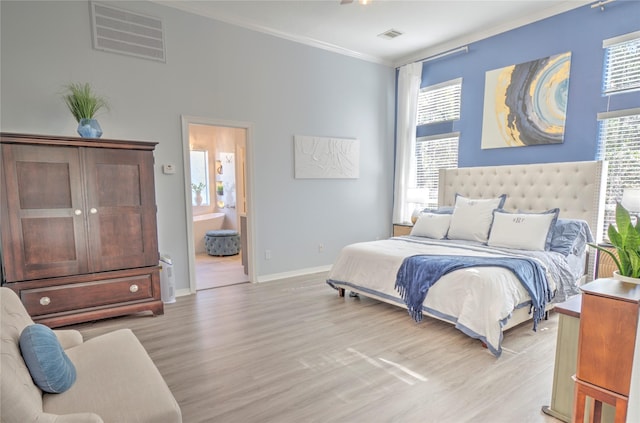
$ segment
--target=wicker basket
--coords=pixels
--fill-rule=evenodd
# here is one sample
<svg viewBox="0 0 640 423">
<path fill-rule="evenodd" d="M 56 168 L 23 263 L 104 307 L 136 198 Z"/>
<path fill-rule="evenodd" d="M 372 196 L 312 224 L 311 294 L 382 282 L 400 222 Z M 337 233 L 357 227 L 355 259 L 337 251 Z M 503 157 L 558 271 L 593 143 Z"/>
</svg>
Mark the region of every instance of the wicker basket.
<svg viewBox="0 0 640 423">
<path fill-rule="evenodd" d="M 609 255 L 598 250 L 597 257 L 596 278 L 610 278 L 613 276 L 613 272 L 618 269 L 614 261 Z M 612 252 L 617 256 L 615 247 L 611 246 L 607 246 L 606 249 Z"/>
</svg>

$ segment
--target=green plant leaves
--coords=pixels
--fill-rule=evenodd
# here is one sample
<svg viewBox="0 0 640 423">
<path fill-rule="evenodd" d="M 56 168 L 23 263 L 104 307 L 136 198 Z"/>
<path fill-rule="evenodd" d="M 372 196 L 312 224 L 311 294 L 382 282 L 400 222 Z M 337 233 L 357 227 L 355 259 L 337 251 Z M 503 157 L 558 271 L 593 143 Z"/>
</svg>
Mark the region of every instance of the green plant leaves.
<svg viewBox="0 0 640 423">
<path fill-rule="evenodd" d="M 602 251 L 605 251 L 611 255 L 615 262 L 621 275 L 631 277 L 640 278 L 640 228 L 639 223 L 633 224 L 629 213 L 620 203 L 616 203 L 616 225 L 610 225 L 608 229 L 609 240 L 616 249 L 618 260 L 613 254 L 606 250 L 595 246 Z"/>
<path fill-rule="evenodd" d="M 633 228 L 629 212 L 618 202 L 616 205 L 616 226 L 618 227 L 618 231 L 624 240 L 629 232 L 629 227 Z"/>
<path fill-rule="evenodd" d="M 191 183 L 192 190 L 196 192 L 197 193 L 201 192 L 206 186 L 203 182 L 201 182 L 198 184 Z"/>
<path fill-rule="evenodd" d="M 93 93 L 91 87 L 88 83 L 72 83 L 66 86 L 67 92 L 62 96 L 65 103 L 78 123 L 82 119 L 92 119 L 99 110 L 103 108 L 109 109 L 109 106 L 107 102 L 104 98 Z"/>
</svg>

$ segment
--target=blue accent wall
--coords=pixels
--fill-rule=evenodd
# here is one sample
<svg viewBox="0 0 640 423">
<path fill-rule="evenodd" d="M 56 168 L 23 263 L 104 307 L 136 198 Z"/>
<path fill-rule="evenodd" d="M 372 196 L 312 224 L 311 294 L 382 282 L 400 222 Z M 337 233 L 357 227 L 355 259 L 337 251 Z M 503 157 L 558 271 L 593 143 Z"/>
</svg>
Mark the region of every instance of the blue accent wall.
<svg viewBox="0 0 640 423">
<path fill-rule="evenodd" d="M 468 53 L 459 53 L 423 64 L 422 87 L 428 86 L 459 77 L 463 78 L 460 120 L 451 124 L 418 126 L 417 137 L 452 131 L 460 131 L 459 167 L 592 160 L 596 159 L 598 131 L 597 113 L 604 111 L 640 107 L 640 91 L 606 97 L 602 95 L 602 81 L 604 57 L 602 40 L 640 30 L 640 1 L 617 1 L 607 5 L 604 12 L 597 8 L 593 9 L 588 5 L 470 44 Z M 559 144 L 481 150 L 485 77 L 487 71 L 546 57 L 565 52 L 572 52 L 564 142 Z"/>
</svg>

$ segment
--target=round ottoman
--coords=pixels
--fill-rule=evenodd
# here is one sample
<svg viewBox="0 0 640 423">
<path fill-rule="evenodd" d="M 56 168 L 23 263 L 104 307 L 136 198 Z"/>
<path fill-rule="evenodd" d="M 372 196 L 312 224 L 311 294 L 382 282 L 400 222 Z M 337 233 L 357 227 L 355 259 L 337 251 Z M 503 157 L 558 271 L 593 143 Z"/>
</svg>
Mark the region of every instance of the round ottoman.
<svg viewBox="0 0 640 423">
<path fill-rule="evenodd" d="M 222 229 L 220 230 L 211 230 L 206 232 L 205 237 L 205 249 L 209 255 L 218 256 L 226 256 L 239 254 L 240 248 L 240 238 L 238 233 L 236 230 Z"/>
</svg>

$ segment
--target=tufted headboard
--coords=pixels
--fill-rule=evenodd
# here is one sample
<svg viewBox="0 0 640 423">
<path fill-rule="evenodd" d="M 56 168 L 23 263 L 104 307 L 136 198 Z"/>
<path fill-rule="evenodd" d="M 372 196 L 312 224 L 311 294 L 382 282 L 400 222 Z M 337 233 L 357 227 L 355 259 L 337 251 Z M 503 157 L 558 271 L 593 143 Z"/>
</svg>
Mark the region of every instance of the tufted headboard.
<svg viewBox="0 0 640 423">
<path fill-rule="evenodd" d="M 559 217 L 566 218 L 581 219 L 587 221 L 597 242 L 601 241 L 603 232 L 604 200 L 606 181 L 606 162 L 598 161 L 573 162 L 460 168 L 454 169 L 441 169 L 439 175 L 438 205 L 451 207 L 454 203 L 456 193 L 471 198 L 492 198 L 503 194 L 507 195 L 504 209 L 514 211 L 544 211 L 554 208 L 560 208 Z M 593 258 L 589 259 L 589 268 L 593 267 Z"/>
</svg>

